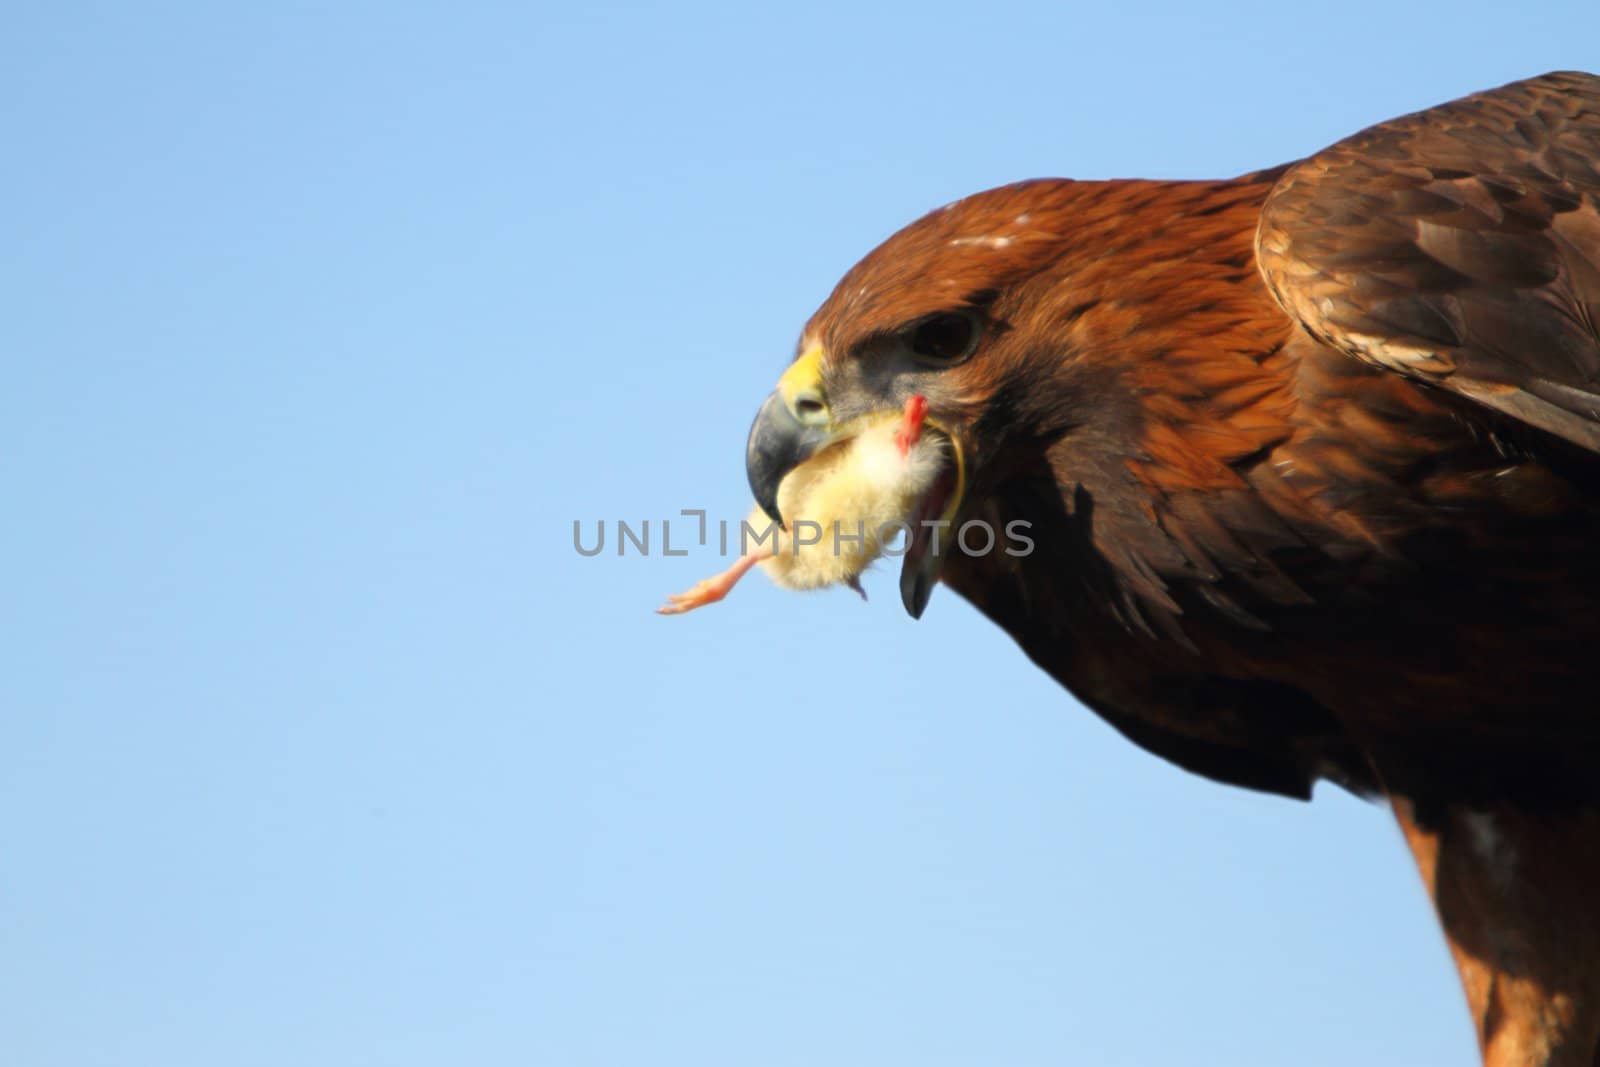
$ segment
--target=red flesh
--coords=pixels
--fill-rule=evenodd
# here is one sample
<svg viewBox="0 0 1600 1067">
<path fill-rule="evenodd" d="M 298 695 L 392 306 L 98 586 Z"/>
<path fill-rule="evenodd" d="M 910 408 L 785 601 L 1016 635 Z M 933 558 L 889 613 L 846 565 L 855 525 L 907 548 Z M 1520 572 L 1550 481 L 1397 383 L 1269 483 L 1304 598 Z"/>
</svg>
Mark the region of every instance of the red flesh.
<svg viewBox="0 0 1600 1067">
<path fill-rule="evenodd" d="M 911 447 L 915 445 L 920 438 L 928 406 L 926 398 L 920 395 L 914 395 L 906 400 L 902 422 L 895 435 L 895 442 L 902 458 L 907 456 Z"/>
</svg>

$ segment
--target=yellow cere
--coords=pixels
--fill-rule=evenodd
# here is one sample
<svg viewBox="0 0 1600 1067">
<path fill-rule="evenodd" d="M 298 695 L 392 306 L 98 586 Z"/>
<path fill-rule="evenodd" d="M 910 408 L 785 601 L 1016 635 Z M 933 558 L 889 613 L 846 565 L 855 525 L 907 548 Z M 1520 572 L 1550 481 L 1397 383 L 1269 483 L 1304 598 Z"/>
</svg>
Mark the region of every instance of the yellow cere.
<svg viewBox="0 0 1600 1067">
<path fill-rule="evenodd" d="M 821 365 L 823 357 L 823 350 L 820 344 L 812 343 L 807 346 L 800 357 L 788 367 L 780 378 L 777 387 L 786 404 L 793 410 L 802 393 L 811 392 L 819 401 L 823 399 L 821 388 Z"/>
</svg>

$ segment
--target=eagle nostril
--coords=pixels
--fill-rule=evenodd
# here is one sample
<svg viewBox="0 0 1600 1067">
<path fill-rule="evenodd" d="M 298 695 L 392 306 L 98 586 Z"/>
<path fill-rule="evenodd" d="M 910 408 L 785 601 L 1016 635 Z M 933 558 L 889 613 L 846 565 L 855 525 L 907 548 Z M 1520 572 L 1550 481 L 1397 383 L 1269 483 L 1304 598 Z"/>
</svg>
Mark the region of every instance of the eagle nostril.
<svg viewBox="0 0 1600 1067">
<path fill-rule="evenodd" d="M 827 409 L 825 404 L 818 395 L 810 393 L 805 393 L 795 398 L 794 412 L 797 419 L 808 425 L 816 425 L 826 420 L 827 414 Z"/>
</svg>

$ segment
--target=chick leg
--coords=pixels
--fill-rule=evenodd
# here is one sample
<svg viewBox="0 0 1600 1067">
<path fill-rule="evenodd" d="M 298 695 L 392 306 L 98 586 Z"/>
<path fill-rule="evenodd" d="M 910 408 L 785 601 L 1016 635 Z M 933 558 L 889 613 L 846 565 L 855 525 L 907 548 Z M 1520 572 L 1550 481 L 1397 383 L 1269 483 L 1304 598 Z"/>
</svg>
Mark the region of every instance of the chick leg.
<svg viewBox="0 0 1600 1067">
<path fill-rule="evenodd" d="M 686 592 L 668 595 L 668 603 L 657 609 L 657 614 L 670 615 L 681 614 L 722 600 L 745 574 L 755 566 L 774 554 L 771 547 L 760 547 L 744 555 L 726 570 L 712 577 L 699 582 Z"/>
</svg>

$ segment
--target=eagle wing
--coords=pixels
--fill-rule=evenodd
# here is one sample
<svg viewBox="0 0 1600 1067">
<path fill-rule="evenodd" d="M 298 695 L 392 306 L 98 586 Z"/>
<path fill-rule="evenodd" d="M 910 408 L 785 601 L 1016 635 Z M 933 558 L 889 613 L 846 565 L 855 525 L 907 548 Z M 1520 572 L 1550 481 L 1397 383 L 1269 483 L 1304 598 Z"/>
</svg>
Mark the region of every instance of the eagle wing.
<svg viewBox="0 0 1600 1067">
<path fill-rule="evenodd" d="M 1277 301 L 1316 338 L 1361 360 L 1443 388 L 1589 450 L 1600 452 L 1600 76 L 1562 71 L 1515 83 L 1376 125 L 1298 163 L 1281 178 L 1264 205 L 1257 235 L 1257 261 Z"/>
</svg>

